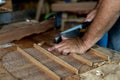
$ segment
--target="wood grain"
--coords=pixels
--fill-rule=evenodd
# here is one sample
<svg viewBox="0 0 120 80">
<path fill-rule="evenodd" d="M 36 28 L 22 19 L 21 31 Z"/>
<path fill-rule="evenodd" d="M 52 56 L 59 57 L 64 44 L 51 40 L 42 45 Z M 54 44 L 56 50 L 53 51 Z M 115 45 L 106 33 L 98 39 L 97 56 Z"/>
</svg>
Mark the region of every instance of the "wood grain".
<svg viewBox="0 0 120 80">
<path fill-rule="evenodd" d="M 34 34 L 38 34 L 46 31 L 52 28 L 53 28 L 54 24 L 54 20 L 48 20 L 38 23 L 34 22 L 36 23 L 30 22 L 21 22 L 8 25 L 2 27 L 2 29 L 0 31 L 0 44 L 4 44 L 8 42 L 14 41 L 15 40 L 19 40 L 24 37 Z"/>
<path fill-rule="evenodd" d="M 83 10 L 86 14 L 87 13 L 91 10 L 96 6 L 96 2 L 80 2 L 78 3 L 56 3 L 52 5 L 52 11 L 63 11 L 74 12 L 78 12 L 82 11 L 83 13 Z"/>
<path fill-rule="evenodd" d="M 1 6 L 0 4 L 0 10 L 2 8 L 7 10 L 5 11 L 13 11 L 13 9 L 12 0 L 4 0 L 7 2 Z"/>
<path fill-rule="evenodd" d="M 107 55 L 101 52 L 96 50 L 96 49 L 91 48 L 90 51 L 91 52 L 96 55 L 106 60 L 109 60 L 110 59 L 109 55 Z"/>
<path fill-rule="evenodd" d="M 64 61 L 58 57 L 49 52 L 43 48 L 39 46 L 36 44 L 34 44 L 34 48 L 35 48 L 47 56 L 51 59 L 63 66 L 67 69 L 76 74 L 78 74 L 78 70 Z"/>
<path fill-rule="evenodd" d="M 6 56 L 3 52 L 4 56 L 0 56 L 2 57 L 1 62 L 2 60 L 1 65 L 3 65 L 4 69 L 8 70 L 7 71 L 6 73 L 8 72 L 16 78 L 15 80 L 16 80 L 54 80 L 45 73 L 34 65 L 27 59 L 23 56 L 17 51 L 11 52 L 14 50 L 16 50 L 16 47 L 7 49 L 4 49 L 8 51 Z M 65 68 L 54 61 L 49 59 L 47 56 L 45 58 L 44 55 L 34 48 L 30 48 L 33 47 L 33 43 L 36 43 L 44 41 L 46 42 L 42 47 L 46 48 L 50 47 L 50 42 L 53 42 L 54 35 L 60 32 L 52 29 L 44 33 L 27 37 L 19 41 L 15 41 L 15 45 L 16 44 L 21 47 L 28 53 L 33 56 L 33 57 L 39 61 L 44 65 L 54 72 L 62 78 L 62 80 L 64 80 L 68 77 L 71 77 L 71 79 L 70 78 L 66 80 L 68 80 L 77 80 L 76 78 L 74 79 L 73 75 L 75 75 L 69 71 Z M 58 55 L 59 59 L 60 58 L 71 65 L 78 69 L 79 69 L 79 74 L 81 74 L 96 68 L 96 67 L 89 66 L 85 64 L 82 64 L 80 61 L 76 60 L 70 56 L 68 56 Z M 110 56 L 110 61 L 120 61 L 120 55 L 118 54 L 119 52 L 112 51 L 109 49 L 99 47 L 93 48 L 95 49 Z M 86 53 L 86 55 L 82 56 L 83 57 L 87 59 L 93 62 L 96 61 L 99 65 L 99 61 L 104 61 L 104 59 L 97 56 L 93 53 L 89 54 Z M 14 80 L 14 79 L 9 78 L 9 76 L 4 74 L 0 67 L 0 79 L 7 80 Z M 86 57 L 84 57 L 84 56 L 88 56 Z M 87 79 L 89 80 L 91 78 Z M 79 76 L 77 77 L 80 78 Z M 90 53 L 89 51 L 88 53 Z M 56 54 L 58 54 L 57 52 Z M 93 55 L 95 56 L 92 56 Z M 98 59 L 99 58 L 101 59 Z M 78 79 L 79 80 L 81 79 Z"/>
<path fill-rule="evenodd" d="M 74 53 L 69 54 L 74 58 L 82 62 L 83 63 L 88 64 L 86 65 L 92 66 L 94 64 L 89 60 L 88 60 L 81 56 Z"/>
<path fill-rule="evenodd" d="M 44 0 L 39 0 L 37 8 L 36 17 L 35 19 L 38 21 L 39 21 L 42 9 L 43 8 Z"/>
<path fill-rule="evenodd" d="M 38 67 L 47 74 L 49 74 L 47 75 L 51 77 L 55 80 L 60 80 L 60 77 L 50 70 L 45 66 L 41 63 L 35 59 L 30 55 L 22 49 L 19 47 L 17 47 L 17 51 L 19 52 L 28 59 L 30 60 L 28 61 L 30 61 Z"/>
</svg>

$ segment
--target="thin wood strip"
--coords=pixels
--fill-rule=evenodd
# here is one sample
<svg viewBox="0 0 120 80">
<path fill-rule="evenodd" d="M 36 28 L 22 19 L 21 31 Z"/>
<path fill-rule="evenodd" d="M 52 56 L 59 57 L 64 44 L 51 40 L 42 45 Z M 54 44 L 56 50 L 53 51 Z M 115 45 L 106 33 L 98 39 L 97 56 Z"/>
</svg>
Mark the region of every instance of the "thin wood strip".
<svg viewBox="0 0 120 80">
<path fill-rule="evenodd" d="M 24 56 L 35 65 L 41 69 L 43 71 L 49 76 L 55 80 L 60 80 L 60 77 L 49 69 L 37 60 L 30 55 L 22 49 L 19 47 L 17 47 L 17 51 L 19 52 Z"/>
<path fill-rule="evenodd" d="M 39 21 L 42 9 L 44 1 L 45 0 L 39 0 L 37 8 L 36 16 L 36 20 Z"/>
<path fill-rule="evenodd" d="M 90 51 L 92 53 L 93 53 L 98 56 L 106 60 L 109 60 L 110 59 L 109 55 L 107 55 L 101 52 L 96 50 L 96 49 L 91 48 Z"/>
<path fill-rule="evenodd" d="M 72 3 L 67 3 L 63 2 L 65 3 L 56 3 L 52 4 L 51 8 L 53 12 L 54 11 L 58 11 L 56 12 L 61 11 L 75 12 L 81 12 L 82 11 L 83 12 L 84 10 L 84 13 L 87 13 L 91 10 L 95 8 L 96 4 L 96 2 L 86 2 Z"/>
<path fill-rule="evenodd" d="M 78 22 L 82 22 L 86 19 L 84 18 L 74 19 L 70 18 L 72 19 L 67 19 L 67 18 L 63 20 L 66 22 L 75 22 L 73 21 Z"/>
<path fill-rule="evenodd" d="M 69 64 L 58 57 L 49 52 L 43 48 L 41 47 L 36 44 L 34 44 L 34 48 L 35 48 L 47 56 L 51 59 L 53 60 L 67 69 L 76 74 L 78 74 L 78 70 Z"/>
<path fill-rule="evenodd" d="M 74 53 L 69 54 L 74 58 L 78 60 L 78 61 L 82 61 L 81 62 L 86 64 L 90 66 L 94 65 L 92 64 L 94 63 L 82 57 L 81 56 Z"/>
</svg>

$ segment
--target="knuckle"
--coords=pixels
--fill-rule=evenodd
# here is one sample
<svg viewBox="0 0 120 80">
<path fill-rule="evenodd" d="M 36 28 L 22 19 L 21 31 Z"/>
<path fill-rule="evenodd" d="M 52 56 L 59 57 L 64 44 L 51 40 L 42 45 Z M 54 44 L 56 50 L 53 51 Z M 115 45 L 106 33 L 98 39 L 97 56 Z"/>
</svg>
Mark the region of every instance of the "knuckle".
<svg viewBox="0 0 120 80">
<path fill-rule="evenodd" d="M 70 51 L 65 49 L 64 51 L 63 49 L 63 55 L 68 55 Z"/>
</svg>

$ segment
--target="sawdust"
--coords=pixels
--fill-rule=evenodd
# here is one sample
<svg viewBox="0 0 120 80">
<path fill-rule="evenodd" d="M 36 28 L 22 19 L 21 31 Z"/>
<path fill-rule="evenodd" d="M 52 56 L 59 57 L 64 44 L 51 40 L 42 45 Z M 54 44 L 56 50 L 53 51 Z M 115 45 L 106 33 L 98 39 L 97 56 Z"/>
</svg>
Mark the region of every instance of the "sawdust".
<svg viewBox="0 0 120 80">
<path fill-rule="evenodd" d="M 82 74 L 80 74 L 81 80 L 120 80 L 120 75 L 119 77 L 120 71 L 120 66 L 117 62 L 117 64 L 107 64 L 98 68 L 95 69 Z M 99 74 L 99 75 L 98 76 L 98 74 Z"/>
</svg>

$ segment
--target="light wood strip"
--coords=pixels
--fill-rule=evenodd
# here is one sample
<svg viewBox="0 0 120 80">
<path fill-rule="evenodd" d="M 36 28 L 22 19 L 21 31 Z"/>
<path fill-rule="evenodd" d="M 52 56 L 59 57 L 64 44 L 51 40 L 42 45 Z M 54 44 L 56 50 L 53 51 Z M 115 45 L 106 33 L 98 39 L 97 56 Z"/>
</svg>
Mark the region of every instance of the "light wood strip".
<svg viewBox="0 0 120 80">
<path fill-rule="evenodd" d="M 37 8 L 36 16 L 36 20 L 39 21 L 41 14 L 42 8 L 44 4 L 44 0 L 39 0 Z"/>
<path fill-rule="evenodd" d="M 78 74 L 78 70 L 69 64 L 64 61 L 58 57 L 49 52 L 43 48 L 39 46 L 36 44 L 34 44 L 34 48 L 35 48 L 47 56 L 51 59 L 53 60 L 67 69 L 76 74 Z"/>
<path fill-rule="evenodd" d="M 17 47 L 17 51 L 19 52 L 24 56 L 35 65 L 41 69 L 43 71 L 49 76 L 55 80 L 60 80 L 60 77 L 49 69 L 37 60 L 30 55 L 22 49 L 19 47 Z"/>
<path fill-rule="evenodd" d="M 92 48 L 91 47 L 90 52 L 93 53 L 98 56 L 106 60 L 109 60 L 110 57 L 108 57 L 110 56 L 103 53 Z"/>
<path fill-rule="evenodd" d="M 64 3 L 56 3 L 52 4 L 52 8 L 51 6 L 52 11 L 57 11 L 57 12 L 61 11 L 65 12 L 63 11 L 74 12 L 79 12 L 83 11 L 81 12 L 85 11 L 83 12 L 87 13 L 95 8 L 96 4 L 96 2 L 82 2 L 72 3 L 68 3 L 62 2 Z"/>
<path fill-rule="evenodd" d="M 74 19 L 70 18 L 72 19 L 66 19 L 68 18 L 64 19 L 64 22 L 82 22 L 86 19 L 84 18 Z"/>
<path fill-rule="evenodd" d="M 86 64 L 90 66 L 94 65 L 92 64 L 94 63 L 82 57 L 81 56 L 74 53 L 69 54 L 74 58 L 78 60 L 78 61 L 82 61 L 81 62 Z"/>
</svg>

